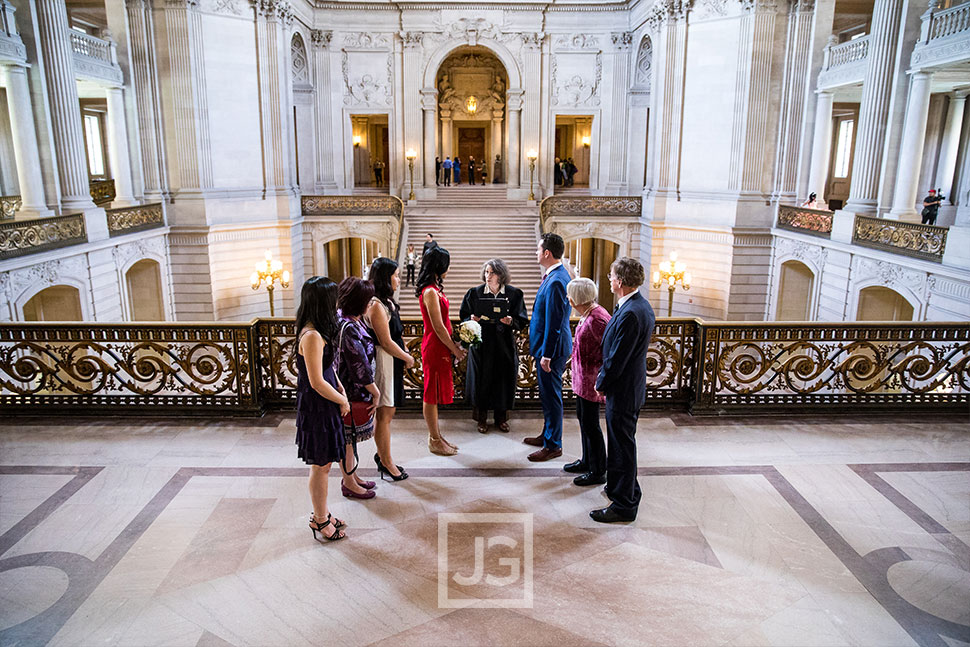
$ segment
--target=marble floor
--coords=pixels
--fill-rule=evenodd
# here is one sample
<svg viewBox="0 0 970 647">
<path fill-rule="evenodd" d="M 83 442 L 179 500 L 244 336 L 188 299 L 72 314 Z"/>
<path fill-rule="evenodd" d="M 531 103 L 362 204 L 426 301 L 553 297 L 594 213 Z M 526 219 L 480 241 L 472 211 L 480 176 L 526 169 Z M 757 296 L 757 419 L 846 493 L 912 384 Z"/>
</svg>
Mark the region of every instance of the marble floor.
<svg viewBox="0 0 970 647">
<path fill-rule="evenodd" d="M 347 540 L 321 546 L 308 530 L 307 470 L 296 458 L 293 415 L 275 414 L 259 419 L 89 420 L 5 421 L 0 424 L 0 645 L 348 645 L 414 646 L 571 645 L 897 646 L 956 647 L 970 642 L 970 422 L 912 417 L 698 419 L 682 414 L 645 413 L 639 427 L 640 482 L 645 495 L 636 522 L 607 526 L 592 523 L 587 511 L 607 504 L 600 487 L 578 488 L 560 467 L 578 456 L 579 427 L 567 419 L 562 459 L 544 464 L 529 464 L 523 439 L 542 424 L 537 413 L 518 413 L 509 434 L 479 434 L 462 411 L 445 413 L 446 434 L 462 451 L 450 458 L 428 455 L 423 421 L 414 414 L 400 414 L 394 424 L 395 457 L 413 476 L 402 483 L 379 482 L 375 500 L 354 502 L 340 496 L 337 478 L 331 481 L 331 509 L 349 523 Z M 374 478 L 372 441 L 361 446 L 362 474 Z"/>
</svg>

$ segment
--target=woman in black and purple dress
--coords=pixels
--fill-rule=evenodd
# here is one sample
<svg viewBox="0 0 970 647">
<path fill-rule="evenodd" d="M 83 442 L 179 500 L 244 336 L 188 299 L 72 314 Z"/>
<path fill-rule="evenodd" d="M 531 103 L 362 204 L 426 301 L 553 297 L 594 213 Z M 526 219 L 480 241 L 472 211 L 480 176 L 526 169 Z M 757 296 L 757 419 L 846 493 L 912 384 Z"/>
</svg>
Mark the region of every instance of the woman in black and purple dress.
<svg viewBox="0 0 970 647">
<path fill-rule="evenodd" d="M 336 310 L 337 285 L 327 277 L 313 276 L 304 283 L 301 294 L 301 302 L 297 313 L 296 332 L 297 395 L 296 440 L 299 458 L 310 465 L 309 491 L 313 508 L 310 525 L 314 537 L 317 541 L 342 539 L 346 534 L 341 530 L 346 524 L 330 514 L 327 503 L 329 471 L 332 463 L 345 457 L 345 442 L 341 417 L 350 411 L 350 405 L 335 374 L 333 366 L 339 329 Z"/>
</svg>

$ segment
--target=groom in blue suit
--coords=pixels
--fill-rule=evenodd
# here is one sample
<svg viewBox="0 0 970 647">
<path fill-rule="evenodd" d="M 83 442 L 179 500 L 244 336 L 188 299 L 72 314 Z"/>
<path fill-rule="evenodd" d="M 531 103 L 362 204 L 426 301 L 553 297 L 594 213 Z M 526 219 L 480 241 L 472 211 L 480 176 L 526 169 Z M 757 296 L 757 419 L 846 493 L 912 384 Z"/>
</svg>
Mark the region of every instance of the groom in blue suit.
<svg viewBox="0 0 970 647">
<path fill-rule="evenodd" d="M 639 412 L 645 401 L 647 352 L 655 322 L 655 316 L 649 303 L 638 291 L 645 278 L 644 268 L 637 260 L 622 256 L 611 265 L 609 278 L 612 292 L 619 298 L 614 314 L 605 331 L 603 339 L 603 363 L 596 382 L 596 390 L 605 395 L 608 449 L 606 493 L 612 504 L 608 507 L 591 511 L 590 516 L 594 521 L 606 523 L 635 520 L 642 492 L 637 481 L 637 454 L 635 437 Z"/>
<path fill-rule="evenodd" d="M 529 455 L 528 459 L 533 462 L 547 461 L 562 455 L 563 402 L 562 395 L 562 377 L 565 365 L 572 352 L 572 341 L 569 320 L 570 308 L 565 288 L 571 277 L 561 261 L 565 247 L 562 237 L 553 233 L 546 233 L 542 237 L 537 248 L 537 260 L 545 272 L 535 299 L 530 327 L 530 351 L 536 362 L 539 393 L 544 416 L 543 432 L 539 436 L 525 438 L 524 443 L 542 448 Z"/>
</svg>

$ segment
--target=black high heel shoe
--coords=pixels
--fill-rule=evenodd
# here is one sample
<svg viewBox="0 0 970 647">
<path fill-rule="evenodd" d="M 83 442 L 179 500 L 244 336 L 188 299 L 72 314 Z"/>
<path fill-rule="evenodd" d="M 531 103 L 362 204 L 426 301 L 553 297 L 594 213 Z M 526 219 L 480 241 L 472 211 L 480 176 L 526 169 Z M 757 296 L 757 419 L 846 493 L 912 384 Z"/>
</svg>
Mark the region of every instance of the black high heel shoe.
<svg viewBox="0 0 970 647">
<path fill-rule="evenodd" d="M 378 453 L 375 453 L 374 458 L 376 465 L 382 481 L 383 481 L 385 475 L 389 476 L 393 481 L 401 481 L 406 479 L 410 476 L 401 466 L 397 465 L 396 466 L 400 474 L 396 475 L 390 473 L 386 466 L 383 465 L 381 461 Z"/>
</svg>

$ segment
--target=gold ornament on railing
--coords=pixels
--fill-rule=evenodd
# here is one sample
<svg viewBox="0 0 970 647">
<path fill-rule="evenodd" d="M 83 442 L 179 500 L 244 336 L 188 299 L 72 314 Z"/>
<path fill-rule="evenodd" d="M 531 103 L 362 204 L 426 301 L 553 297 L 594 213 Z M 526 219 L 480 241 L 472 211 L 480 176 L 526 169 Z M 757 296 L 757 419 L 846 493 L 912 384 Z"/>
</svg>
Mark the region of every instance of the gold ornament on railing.
<svg viewBox="0 0 970 647">
<path fill-rule="evenodd" d="M 266 282 L 266 288 L 269 296 L 270 310 L 270 315 L 275 317 L 274 296 L 275 283 L 279 281 L 282 288 L 289 287 L 290 275 L 288 271 L 283 270 L 283 266 L 282 261 L 277 260 L 273 260 L 271 251 L 267 250 L 265 254 L 265 262 L 256 262 L 256 269 L 251 276 L 251 286 L 253 290 L 258 290 L 262 283 Z"/>
<path fill-rule="evenodd" d="M 668 317 L 672 316 L 672 307 L 673 299 L 677 283 L 680 282 L 685 291 L 689 290 L 691 285 L 691 274 L 686 271 L 686 264 L 678 260 L 678 255 L 676 251 L 670 252 L 670 259 L 659 264 L 659 269 L 653 273 L 653 287 L 658 290 L 665 281 L 668 285 Z"/>
</svg>

